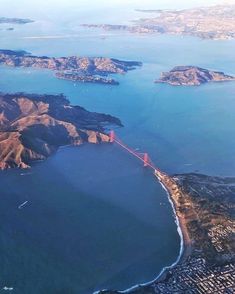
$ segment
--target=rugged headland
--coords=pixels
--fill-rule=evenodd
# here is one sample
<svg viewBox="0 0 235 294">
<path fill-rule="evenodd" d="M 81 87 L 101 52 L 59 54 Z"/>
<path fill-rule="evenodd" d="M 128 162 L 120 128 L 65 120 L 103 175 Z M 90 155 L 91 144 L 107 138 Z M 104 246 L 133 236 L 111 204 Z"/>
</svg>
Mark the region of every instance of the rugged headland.
<svg viewBox="0 0 235 294">
<path fill-rule="evenodd" d="M 105 24 L 101 25 L 91 24 L 85 24 L 86 27 L 97 28 L 101 28 L 107 30 L 124 30 L 133 33 L 151 33 L 164 34 L 187 35 L 196 36 L 205 39 L 221 40 L 222 39 L 235 39 L 235 5 L 216 5 L 216 6 L 193 8 L 194 9 L 174 10 L 141 10 L 141 12 L 151 13 L 151 17 L 143 18 L 133 21 L 134 25 L 119 25 Z"/>
<path fill-rule="evenodd" d="M 138 67 L 142 65 L 142 62 L 130 61 L 123 61 L 111 58 L 97 57 L 79 57 L 75 56 L 63 57 L 34 56 L 27 52 L 23 51 L 0 50 L 0 64 L 16 67 L 30 67 L 48 69 L 55 71 L 57 71 L 56 75 L 57 77 L 74 81 L 85 82 L 89 82 L 107 84 L 119 84 L 114 79 L 106 78 L 110 74 L 123 74 Z"/>
<path fill-rule="evenodd" d="M 109 142 L 109 137 L 105 133 L 105 127 L 112 125 L 121 126 L 120 120 L 109 115 L 90 112 L 79 106 L 71 106 L 68 100 L 62 95 L 41 95 L 20 93 L 14 94 L 6 94 L 0 93 L 0 169 L 15 168 L 13 167 L 24 168 L 29 167 L 31 162 L 45 159 L 57 150 L 60 146 L 71 145 L 79 145 L 87 142 L 92 143 Z"/>
<path fill-rule="evenodd" d="M 235 178 L 227 178 L 215 177 L 198 174 L 186 174 L 176 175 L 171 177 L 160 171 L 156 171 L 156 176 L 168 192 L 174 208 L 181 230 L 184 244 L 183 251 L 178 262 L 175 266 L 168 268 L 153 282 L 146 285 L 138 286 L 129 291 L 131 293 L 160 293 L 164 294 L 169 293 L 173 293 L 182 294 L 187 293 L 191 294 L 196 293 L 202 294 L 207 293 L 234 293 L 235 287 L 235 190 Z M 117 291 L 109 291 L 107 290 L 100 293 L 121 293 Z"/>
<path fill-rule="evenodd" d="M 168 72 L 163 72 L 161 75 L 160 79 L 159 79 L 154 82 L 159 83 L 166 83 L 175 86 L 183 85 L 188 86 L 194 86 L 199 85 L 210 82 L 219 82 L 230 81 L 235 80 L 235 77 L 228 75 L 227 75 L 222 72 L 214 71 L 194 66 L 177 66 Z"/>
</svg>

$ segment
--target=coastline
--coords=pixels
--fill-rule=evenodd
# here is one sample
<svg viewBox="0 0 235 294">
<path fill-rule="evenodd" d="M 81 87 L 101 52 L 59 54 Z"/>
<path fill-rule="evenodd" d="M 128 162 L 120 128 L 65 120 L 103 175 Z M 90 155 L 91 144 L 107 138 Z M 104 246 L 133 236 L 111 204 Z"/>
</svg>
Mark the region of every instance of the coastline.
<svg viewBox="0 0 235 294">
<path fill-rule="evenodd" d="M 192 241 L 190 238 L 186 224 L 185 218 L 181 214 L 178 210 L 178 205 L 177 201 L 174 196 L 178 193 L 180 193 L 179 189 L 177 185 L 172 178 L 165 174 L 162 174 L 159 170 L 155 175 L 158 179 L 163 188 L 166 192 L 168 196 L 168 199 L 172 206 L 174 212 L 176 224 L 177 224 L 177 229 L 181 238 L 181 244 L 180 255 L 177 263 L 180 262 L 185 261 L 192 251 Z M 166 181 L 162 180 L 166 178 L 168 182 L 169 181 L 170 181 L 170 185 L 166 183 Z M 173 187 L 174 184 L 177 188 L 175 190 Z"/>
<path fill-rule="evenodd" d="M 188 233 L 185 220 L 180 214 L 177 210 L 177 202 L 173 195 L 174 195 L 173 189 L 169 187 L 176 184 L 171 177 L 157 170 L 154 175 L 157 179 L 166 193 L 173 210 L 175 218 L 175 222 L 177 226 L 177 231 L 180 237 L 180 249 L 179 254 L 175 262 L 168 266 L 163 267 L 157 277 L 152 280 L 145 283 L 135 285 L 127 289 L 123 290 L 117 290 L 111 293 L 129 293 L 132 291 L 137 290 L 141 287 L 149 286 L 156 282 L 160 282 L 165 279 L 168 270 L 172 269 L 180 263 L 184 262 L 190 255 L 192 251 L 192 243 Z M 93 294 L 109 293 L 110 290 L 104 289 L 93 292 Z"/>
</svg>

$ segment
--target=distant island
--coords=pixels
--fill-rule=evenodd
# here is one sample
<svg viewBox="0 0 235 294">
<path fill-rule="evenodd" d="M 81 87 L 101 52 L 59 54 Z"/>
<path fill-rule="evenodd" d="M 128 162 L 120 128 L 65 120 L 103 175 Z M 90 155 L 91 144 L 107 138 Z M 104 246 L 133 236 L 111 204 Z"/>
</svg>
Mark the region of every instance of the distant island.
<svg viewBox="0 0 235 294">
<path fill-rule="evenodd" d="M 168 72 L 163 72 L 161 75 L 160 79 L 159 79 L 154 82 L 159 83 L 166 83 L 175 86 L 183 85 L 186 86 L 194 86 L 199 85 L 210 82 L 218 82 L 231 81 L 235 81 L 235 77 L 228 75 L 227 75 L 222 72 L 214 71 L 194 66 L 177 66 Z"/>
<path fill-rule="evenodd" d="M 34 21 L 30 19 L 14 18 L 0 17 L 0 24 L 25 24 L 34 22 Z"/>
<path fill-rule="evenodd" d="M 33 161 L 45 159 L 57 150 L 60 146 L 71 145 L 79 145 L 87 142 L 92 143 L 109 142 L 109 137 L 105 133 L 106 126 L 111 125 L 122 126 L 119 119 L 109 115 L 90 112 L 79 106 L 71 106 L 68 100 L 62 95 L 43 95 L 19 93 L 13 94 L 6 94 L 0 93 L 0 169 L 15 168 L 13 167 L 24 168 L 28 168 Z"/>
<path fill-rule="evenodd" d="M 215 5 L 217 6 L 204 7 L 180 10 L 138 10 L 139 12 L 156 13 L 156 17 L 150 16 L 152 17 L 138 19 L 133 21 L 134 25 L 100 24 L 83 24 L 83 26 L 94 28 L 99 28 L 107 30 L 124 30 L 133 33 L 151 33 L 164 34 L 185 35 L 189 35 L 199 37 L 203 39 L 221 40 L 234 39 L 235 37 L 235 5 Z"/>
<path fill-rule="evenodd" d="M 177 263 L 171 267 L 166 268 L 155 281 L 145 285 L 137 286 L 127 292 L 138 294 L 156 294 L 175 293 L 179 294 L 190 293 L 233 293 L 235 282 L 235 244 L 234 240 L 235 236 L 235 178 L 225 178 L 209 176 L 193 173 L 170 176 L 157 170 L 156 176 L 166 189 L 173 204 L 174 208 L 182 234 L 183 246 L 180 257 Z M 113 294 L 123 292 L 104 290 L 99 293 Z"/>
<path fill-rule="evenodd" d="M 29 67 L 51 69 L 49 70 L 60 71 L 55 75 L 59 78 L 75 81 L 82 82 L 92 82 L 104 84 L 110 84 L 115 85 L 119 83 L 113 79 L 106 78 L 110 74 L 123 74 L 138 67 L 142 65 L 142 62 L 130 61 L 122 61 L 117 59 L 101 57 L 76 57 L 78 56 L 60 57 L 34 56 L 25 51 L 21 51 L 5 50 L 1 49 L 0 52 L 0 64 L 16 67 Z"/>
</svg>

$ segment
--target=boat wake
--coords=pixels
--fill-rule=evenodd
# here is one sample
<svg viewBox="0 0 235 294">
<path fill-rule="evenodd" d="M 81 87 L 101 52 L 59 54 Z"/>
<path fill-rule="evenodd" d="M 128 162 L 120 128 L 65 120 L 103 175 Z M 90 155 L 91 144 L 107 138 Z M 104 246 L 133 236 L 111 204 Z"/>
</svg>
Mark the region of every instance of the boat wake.
<svg viewBox="0 0 235 294">
<path fill-rule="evenodd" d="M 18 206 L 18 209 L 22 209 L 28 202 L 29 201 L 26 201 L 24 202 Z"/>
</svg>

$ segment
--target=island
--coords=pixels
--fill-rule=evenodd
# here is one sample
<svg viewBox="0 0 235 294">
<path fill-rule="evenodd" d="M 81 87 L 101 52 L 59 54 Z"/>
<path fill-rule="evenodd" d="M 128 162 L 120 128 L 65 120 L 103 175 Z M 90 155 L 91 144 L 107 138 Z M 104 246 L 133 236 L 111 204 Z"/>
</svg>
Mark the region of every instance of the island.
<svg viewBox="0 0 235 294">
<path fill-rule="evenodd" d="M 226 178 L 209 176 L 193 173 L 185 174 L 181 174 L 170 176 L 160 170 L 156 170 L 155 175 L 166 190 L 172 203 L 181 234 L 183 243 L 180 256 L 175 264 L 165 269 L 154 281 L 147 284 L 137 286 L 128 291 L 129 293 L 144 294 L 150 294 L 155 293 L 159 294 L 174 293 L 180 294 L 189 293 L 197 293 L 201 294 L 208 293 L 234 293 L 235 281 L 235 196 L 235 178 Z M 104 290 L 99 293 L 113 294 L 122 292 L 109 290 Z"/>
<path fill-rule="evenodd" d="M 228 75 L 224 74 L 224 72 L 221 72 L 209 70 L 202 68 L 194 66 L 177 66 L 168 72 L 163 72 L 161 75 L 160 79 L 156 80 L 155 83 L 166 83 L 175 86 L 183 85 L 186 86 L 197 86 L 206 83 L 211 82 L 215 82 L 234 81 L 235 77 Z"/>
<path fill-rule="evenodd" d="M 57 77 L 69 80 L 81 82 L 92 82 L 106 84 L 116 85 L 119 83 L 113 79 L 107 78 L 108 74 L 123 74 L 129 71 L 141 66 L 142 64 L 141 62 L 133 61 L 123 61 L 116 59 L 112 58 L 98 57 L 79 57 L 75 56 L 63 57 L 34 56 L 27 52 L 22 50 L 21 51 L 5 50 L 1 49 L 0 52 L 0 64 L 15 67 L 28 67 L 48 69 L 59 72 L 55 74 Z"/>
<path fill-rule="evenodd" d="M 14 18 L 0 17 L 0 24 L 25 24 L 34 22 L 34 21 L 30 19 Z"/>
<path fill-rule="evenodd" d="M 95 28 L 99 28 L 107 30 L 125 30 L 132 33 L 150 33 L 163 34 L 186 35 L 195 36 L 203 39 L 222 40 L 235 39 L 235 4 L 225 4 L 223 5 L 219 5 L 179 10 L 137 10 L 140 12 L 147 13 L 151 13 L 151 17 L 143 18 L 132 21 L 134 23 L 129 25 L 105 24 L 85 24 L 86 27 Z"/>
<path fill-rule="evenodd" d="M 101 29 L 107 31 L 124 31 L 132 33 L 154 33 L 155 31 L 155 30 L 149 27 L 136 25 L 127 25 L 109 24 L 81 24 L 82 27 L 92 29 Z"/>
<path fill-rule="evenodd" d="M 33 161 L 44 160 L 56 151 L 60 146 L 71 145 L 80 145 L 87 142 L 92 143 L 109 142 L 109 137 L 106 133 L 107 126 L 122 126 L 120 119 L 104 114 L 90 112 L 79 106 L 72 106 L 66 98 L 62 95 L 43 95 L 19 93 L 13 94 L 8 94 L 0 93 L 0 169 L 17 168 L 28 168 Z"/>
</svg>

